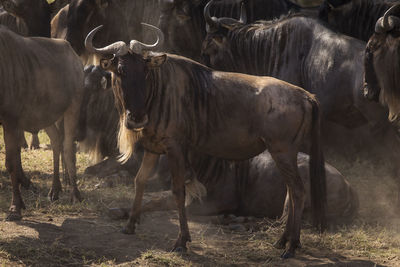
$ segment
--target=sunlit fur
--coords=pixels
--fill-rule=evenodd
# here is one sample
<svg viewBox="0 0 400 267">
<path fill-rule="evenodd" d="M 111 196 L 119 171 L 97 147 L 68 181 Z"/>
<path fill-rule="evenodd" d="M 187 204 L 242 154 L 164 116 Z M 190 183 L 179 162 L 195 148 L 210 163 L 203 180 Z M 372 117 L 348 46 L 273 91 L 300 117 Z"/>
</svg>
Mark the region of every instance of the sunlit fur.
<svg viewBox="0 0 400 267">
<path fill-rule="evenodd" d="M 143 136 L 142 131 L 134 131 L 130 130 L 125 127 L 126 116 L 125 115 L 121 115 L 120 120 L 120 124 L 118 136 L 118 144 L 119 150 L 121 154 L 119 161 L 122 163 L 126 163 L 132 155 L 133 154 L 135 145 L 138 140 Z"/>
</svg>

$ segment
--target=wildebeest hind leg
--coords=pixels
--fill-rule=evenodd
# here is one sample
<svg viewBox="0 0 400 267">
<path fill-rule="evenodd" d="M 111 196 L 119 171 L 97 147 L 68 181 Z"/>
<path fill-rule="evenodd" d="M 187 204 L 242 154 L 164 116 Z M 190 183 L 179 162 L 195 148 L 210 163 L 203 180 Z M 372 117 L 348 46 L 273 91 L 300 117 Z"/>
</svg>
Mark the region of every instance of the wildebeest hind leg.
<svg viewBox="0 0 400 267">
<path fill-rule="evenodd" d="M 145 151 L 141 165 L 137 174 L 135 178 L 135 196 L 134 201 L 132 206 L 127 224 L 122 230 L 123 233 L 128 234 L 134 234 L 135 230 L 135 224 L 140 220 L 141 206 L 145 184 L 150 175 L 153 171 L 158 161 L 159 155 L 155 154 Z"/>
<path fill-rule="evenodd" d="M 173 251 L 178 252 L 182 252 L 186 251 L 186 243 L 191 241 L 191 239 L 187 222 L 186 212 L 185 205 L 185 160 L 181 149 L 177 145 L 169 148 L 167 153 L 168 165 L 169 165 L 172 177 L 172 191 L 174 195 L 177 204 L 179 216 L 180 229 L 177 240 L 174 246 Z"/>
<path fill-rule="evenodd" d="M 289 206 L 289 211 L 288 218 L 284 232 L 281 238 L 278 242 L 283 242 L 289 238 L 289 247 L 282 255 L 283 258 L 287 258 L 294 257 L 296 248 L 300 247 L 300 238 L 301 218 L 304 207 L 305 195 L 305 190 L 303 182 L 298 172 L 297 163 L 297 151 L 291 151 L 275 153 L 271 152 L 271 154 L 277 166 L 285 180 L 288 189 L 290 205 Z"/>
<path fill-rule="evenodd" d="M 68 109 L 64 115 L 64 130 L 63 151 L 65 162 L 66 167 L 70 181 L 71 193 L 71 202 L 73 203 L 82 201 L 82 198 L 78 189 L 76 181 L 76 166 L 75 143 L 74 143 L 76 136 L 75 137 L 78 122 L 79 114 L 79 102 L 75 99 Z"/>
<path fill-rule="evenodd" d="M 19 131 L 14 125 L 10 125 L 6 123 L 3 123 L 4 135 L 4 139 L 6 151 L 6 167 L 11 176 L 12 188 L 12 200 L 11 205 L 9 210 L 10 212 L 6 219 L 10 221 L 22 220 L 21 209 L 25 209 L 25 206 L 21 196 L 19 187 L 20 181 L 18 175 L 21 174 L 22 168 L 21 164 L 20 157 L 20 136 Z"/>
<path fill-rule="evenodd" d="M 60 180 L 59 173 L 59 169 L 60 155 L 62 147 L 62 142 L 60 134 L 56 126 L 54 125 L 53 125 L 49 127 L 45 129 L 45 130 L 48 135 L 50 139 L 52 149 L 53 153 L 53 178 L 52 187 L 49 192 L 48 196 L 51 201 L 55 201 L 59 198 L 59 194 L 62 190 L 62 186 Z"/>
</svg>

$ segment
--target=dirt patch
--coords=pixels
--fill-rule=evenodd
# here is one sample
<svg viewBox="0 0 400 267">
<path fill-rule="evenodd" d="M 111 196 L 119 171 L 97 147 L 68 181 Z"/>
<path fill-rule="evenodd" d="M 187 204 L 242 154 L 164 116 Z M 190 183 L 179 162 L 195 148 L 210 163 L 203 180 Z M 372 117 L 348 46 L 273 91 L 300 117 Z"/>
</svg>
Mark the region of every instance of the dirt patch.
<svg viewBox="0 0 400 267">
<path fill-rule="evenodd" d="M 6 217 L 11 195 L 11 184 L 4 166 L 4 146 L 0 131 L 0 265 L 9 266 L 160 266 L 400 266 L 400 219 L 393 207 L 393 200 L 397 191 L 394 182 L 385 171 L 355 158 L 351 163 L 330 157 L 329 162 L 340 170 L 355 187 L 360 196 L 360 215 L 352 225 L 333 228 L 322 236 L 305 224 L 302 233 L 301 240 L 303 247 L 297 251 L 296 259 L 284 260 L 280 259 L 281 250 L 277 250 L 272 245 L 283 231 L 280 222 L 258 219 L 250 223 L 219 225 L 216 217 L 189 217 L 189 226 L 193 242 L 189 243 L 188 253 L 180 254 L 167 252 L 172 248 L 178 233 L 177 212 L 156 212 L 144 214 L 135 235 L 125 235 L 119 232 L 126 221 L 113 221 L 106 216 L 107 209 L 111 207 L 125 207 L 131 203 L 133 195 L 133 187 L 126 176 L 105 179 L 83 175 L 83 171 L 88 165 L 88 158 L 82 154 L 78 154 L 77 160 L 79 187 L 85 199 L 82 203 L 73 205 L 69 203 L 68 189 L 62 193 L 59 201 L 52 203 L 46 197 L 51 184 L 52 163 L 51 150 L 22 151 L 23 168 L 36 187 L 36 192 L 23 190 L 23 197 L 28 208 L 23 213 L 23 222 L 6 222 L 1 219 Z M 49 142 L 39 135 L 42 143 Z"/>
</svg>

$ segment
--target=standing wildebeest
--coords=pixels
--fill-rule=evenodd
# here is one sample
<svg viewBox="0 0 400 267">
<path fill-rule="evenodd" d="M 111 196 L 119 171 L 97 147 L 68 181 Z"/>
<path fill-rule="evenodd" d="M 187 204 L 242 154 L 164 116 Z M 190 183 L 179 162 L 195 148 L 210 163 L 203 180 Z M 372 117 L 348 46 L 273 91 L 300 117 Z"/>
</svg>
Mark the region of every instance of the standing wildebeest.
<svg viewBox="0 0 400 267">
<path fill-rule="evenodd" d="M 94 41 L 95 45 L 102 46 L 108 43 L 121 40 L 128 41 L 133 37 L 142 40 L 145 36 L 140 23 L 142 21 L 151 21 L 158 17 L 158 0 L 153 0 L 72 0 L 69 5 L 65 6 L 52 20 L 51 37 L 64 39 L 71 43 L 71 45 L 77 54 L 82 58 L 85 63 L 91 61 L 90 56 L 84 48 L 84 39 L 88 32 L 96 26 L 100 24 L 104 24 L 104 30 Z"/>
<path fill-rule="evenodd" d="M 376 22 L 384 13 L 388 9 L 394 4 L 393 1 L 365 0 L 324 0 L 320 7 L 319 18 L 326 22 L 336 30 L 342 33 L 367 42 L 373 33 Z"/>
<path fill-rule="evenodd" d="M 195 180 L 190 178 L 192 171 L 185 152 L 189 149 L 224 159 L 243 160 L 253 157 L 268 149 L 282 174 L 289 191 L 289 213 L 284 233 L 277 243 L 277 247 L 284 248 L 289 241 L 289 247 L 282 257 L 292 257 L 300 243 L 301 218 L 305 199 L 305 189 L 297 169 L 297 155 L 300 146 L 307 140 L 311 140 L 310 178 L 314 223 L 321 228 L 325 228 L 325 204 L 326 200 L 325 173 L 323 155 L 320 145 L 320 122 L 319 105 L 313 96 L 300 88 L 271 77 L 259 77 L 233 73 L 218 72 L 189 59 L 175 55 L 146 53 L 143 49 L 155 49 L 162 44 L 163 36 L 161 31 L 157 28 L 159 39 L 154 45 L 146 45 L 135 40 L 131 41 L 129 46 L 121 41 L 100 49 L 93 47 L 92 40 L 99 27 L 89 33 L 84 43 L 89 51 L 103 55 L 102 66 L 113 71 L 113 85 L 119 106 L 121 117 L 119 140 L 119 146 L 125 160 L 131 156 L 136 139 L 140 139 L 145 151 L 140 169 L 135 179 L 135 198 L 127 225 L 123 232 L 133 234 L 140 215 L 140 210 L 144 184 L 159 158 L 159 154 L 166 154 L 172 177 L 172 191 L 177 202 L 180 225 L 180 231 L 173 250 L 186 250 L 186 243 L 191 240 L 187 223 L 185 208 L 185 184 L 193 184 Z"/>
<path fill-rule="evenodd" d="M 387 112 L 378 104 L 367 101 L 362 95 L 364 69 L 363 64 L 364 58 L 365 42 L 331 31 L 313 19 L 296 15 L 292 15 L 276 21 L 263 21 L 247 25 L 232 19 L 228 21 L 210 16 L 206 7 L 205 14 L 210 30 L 203 44 L 203 55 L 212 67 L 220 70 L 240 72 L 256 75 L 269 75 L 286 81 L 307 89 L 310 92 L 316 95 L 320 103 L 325 118 L 324 122 L 333 122 L 352 130 L 368 122 L 369 126 L 378 133 L 366 132 L 362 133 L 372 140 L 379 138 L 386 148 L 385 157 L 392 157 L 391 161 L 396 162 L 400 154 L 399 145 L 394 129 L 386 122 Z M 396 180 L 400 189 L 400 179 Z M 400 207 L 400 197 L 397 205 Z"/>
<path fill-rule="evenodd" d="M 159 25 L 165 36 L 165 43 L 166 49 L 170 52 L 194 59 L 199 61 L 201 52 L 201 44 L 206 35 L 206 23 L 204 19 L 203 12 L 205 6 L 209 0 L 161 0 L 161 12 Z M 238 0 L 225 0 L 213 3 L 213 15 L 220 17 L 230 17 L 239 18 L 240 12 L 240 8 L 242 1 L 248 12 L 248 21 L 251 22 L 261 19 L 273 19 L 289 12 L 289 10 L 299 10 L 299 7 L 287 0 L 248 0 L 244 1 Z"/>
<path fill-rule="evenodd" d="M 0 17 L 0 24 L 7 26 L 8 28 L 17 33 L 24 36 L 37 37 L 50 37 L 50 26 L 51 12 L 54 12 L 58 6 L 64 1 L 58 0 L 50 5 L 46 0 L 0 0 L 0 2 L 4 7 L 7 12 L 1 12 Z M 32 140 L 30 146 L 31 149 L 39 148 L 39 141 L 37 133 L 32 133 Z M 22 138 L 22 142 L 23 146 L 28 147 L 24 138 Z"/>
<path fill-rule="evenodd" d="M 75 181 L 76 171 L 74 161 L 74 141 L 80 106 L 83 93 L 83 68 L 78 56 L 73 51 L 67 42 L 60 40 L 54 40 L 37 37 L 27 38 L 19 36 L 4 27 L 0 26 L 0 51 L 2 61 L 0 75 L 0 120 L 3 124 L 6 150 L 6 167 L 11 176 L 13 191 L 12 203 L 10 209 L 9 220 L 21 220 L 21 209 L 25 207 L 21 197 L 19 185 L 29 186 L 30 182 L 25 176 L 22 169 L 18 139 L 21 135 L 23 130 L 34 132 L 47 127 L 49 133 L 58 131 L 54 124 L 58 119 L 63 118 L 65 134 L 63 145 L 66 165 L 72 184 L 72 198 L 80 200 L 80 195 Z M 56 143 L 52 145 L 54 154 L 59 154 L 60 147 L 59 140 L 52 138 Z M 54 180 L 58 171 L 58 157 L 54 156 Z M 57 181 L 53 180 L 53 189 Z"/>
<path fill-rule="evenodd" d="M 399 66 L 400 28 L 400 4 L 397 4 L 385 12 L 384 16 L 377 21 L 374 33 L 368 43 L 365 52 L 365 79 L 364 94 L 368 99 L 377 101 L 379 100 L 389 108 L 389 120 L 399 131 L 400 109 L 400 94 L 398 89 L 400 82 L 399 77 Z"/>
</svg>

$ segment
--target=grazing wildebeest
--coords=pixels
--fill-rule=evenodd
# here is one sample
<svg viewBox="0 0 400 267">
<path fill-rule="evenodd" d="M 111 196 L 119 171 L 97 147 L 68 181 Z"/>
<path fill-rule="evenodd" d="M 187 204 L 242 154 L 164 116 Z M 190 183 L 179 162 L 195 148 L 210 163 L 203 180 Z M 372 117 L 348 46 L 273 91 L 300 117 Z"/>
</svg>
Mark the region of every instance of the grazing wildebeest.
<svg viewBox="0 0 400 267">
<path fill-rule="evenodd" d="M 129 46 L 122 41 L 114 43 L 103 48 L 93 48 L 92 39 L 101 26 L 90 32 L 85 41 L 86 48 L 91 52 L 103 55 L 102 67 L 113 71 L 113 87 L 117 100 L 121 117 L 120 121 L 119 147 L 124 161 L 132 155 L 134 143 L 139 139 L 145 150 L 142 163 L 135 181 L 135 197 L 129 220 L 123 232 L 133 234 L 140 215 L 140 210 L 144 184 L 161 154 L 166 154 L 172 176 L 172 191 L 177 202 L 180 225 L 180 231 L 174 247 L 175 251 L 185 250 L 187 242 L 191 240 L 188 228 L 185 207 L 185 186 L 196 185 L 189 162 L 185 152 L 190 148 L 202 153 L 225 159 L 244 160 L 255 156 L 268 149 L 282 174 L 289 191 L 289 213 L 284 233 L 277 243 L 277 247 L 285 248 L 288 241 L 290 246 L 283 254 L 283 258 L 292 257 L 300 243 L 301 218 L 305 199 L 305 189 L 297 169 L 297 154 L 300 146 L 308 139 L 311 147 L 310 178 L 314 223 L 321 228 L 325 227 L 325 206 L 326 200 L 325 173 L 323 155 L 320 143 L 320 122 L 319 105 L 313 96 L 300 88 L 271 77 L 259 77 L 234 73 L 219 72 L 186 58 L 170 54 L 145 52 L 144 49 L 155 49 L 163 42 L 163 33 L 155 27 L 159 37 L 155 45 L 146 45 L 135 40 L 131 41 Z"/>
<path fill-rule="evenodd" d="M 207 188 L 207 196 L 200 201 L 196 199 L 190 203 L 186 203 L 188 212 L 195 215 L 206 215 L 233 214 L 237 216 L 245 216 L 266 217 L 274 219 L 282 215 L 286 194 L 286 188 L 283 179 L 270 154 L 267 151 L 249 160 L 241 162 L 233 162 L 191 153 L 191 163 L 198 179 Z M 339 171 L 325 162 L 327 189 L 327 204 L 326 215 L 328 223 L 333 225 L 351 222 L 357 214 L 359 205 L 357 193 Z M 311 212 L 309 172 L 309 155 L 298 153 L 298 168 L 306 190 L 306 200 L 302 219 L 310 219 Z M 155 197 L 142 205 L 141 212 L 176 209 L 172 193 L 168 192 Z M 168 163 L 165 156 L 161 156 L 156 172 L 149 179 L 164 179 L 169 180 L 168 169 Z M 127 219 L 129 215 L 129 209 L 125 208 L 109 209 L 109 215 L 115 219 Z"/>
<path fill-rule="evenodd" d="M 380 140 L 388 152 L 382 157 L 390 158 L 390 162 L 397 162 L 400 151 L 395 131 L 386 120 L 387 112 L 377 103 L 368 102 L 363 96 L 364 54 L 365 42 L 331 31 L 314 19 L 295 14 L 280 19 L 276 21 L 260 21 L 253 24 L 245 25 L 239 21 L 233 19 L 227 20 L 210 17 L 208 8 L 205 8 L 205 17 L 210 30 L 203 44 L 203 55 L 211 67 L 219 70 L 239 72 L 255 75 L 269 75 L 289 82 L 306 89 L 317 96 L 326 122 L 335 123 L 347 128 L 353 130 L 367 123 L 372 131 L 363 131 L 368 140 Z M 396 181 L 400 187 L 400 180 L 397 176 Z"/>
<path fill-rule="evenodd" d="M 3 125 L 6 150 L 6 167 L 11 176 L 13 191 L 12 203 L 10 209 L 9 220 L 21 220 L 21 211 L 25 206 L 21 197 L 19 185 L 29 186 L 30 182 L 25 176 L 22 169 L 18 139 L 24 130 L 34 132 L 47 127 L 49 134 L 55 133 L 56 138 L 52 138 L 53 154 L 59 154 L 62 141 L 57 139 L 57 127 L 53 124 L 62 117 L 65 134 L 63 142 L 66 166 L 72 183 L 72 197 L 75 201 L 81 199 L 75 180 L 76 172 L 74 161 L 74 139 L 81 101 L 83 94 L 84 76 L 82 63 L 66 41 L 35 37 L 27 38 L 16 34 L 0 25 L 0 50 L 2 62 L 0 75 L 0 120 Z M 54 156 L 54 178 L 52 190 L 57 188 L 56 177 L 58 170 L 58 157 Z"/>
<path fill-rule="evenodd" d="M 108 43 L 121 40 L 128 41 L 132 37 L 143 40 L 145 35 L 140 24 L 141 21 L 151 21 L 158 17 L 158 0 L 138 0 L 134 1 L 124 0 L 72 0 L 69 4 L 62 9 L 53 19 L 51 23 L 51 37 L 64 39 L 70 42 L 72 47 L 85 63 L 93 60 L 84 48 L 84 39 L 88 32 L 96 26 L 100 24 L 104 24 L 104 31 L 93 41 L 97 45 L 102 46 Z"/>
<path fill-rule="evenodd" d="M 188 0 L 161 0 L 161 10 L 159 26 L 165 35 L 165 47 L 169 52 L 177 54 L 197 60 L 200 60 L 201 44 L 206 35 L 206 23 L 204 19 L 203 12 L 204 8 L 208 1 L 204 0 L 198 0 L 194 1 Z M 228 17 L 239 18 L 241 5 L 242 1 L 248 12 L 247 22 L 252 22 L 261 19 L 273 19 L 287 13 L 291 10 L 296 11 L 300 8 L 288 0 L 249 0 L 245 1 L 237 0 L 225 0 L 213 3 L 213 15 L 220 17 Z"/>
<path fill-rule="evenodd" d="M 319 14 L 320 19 L 327 22 L 334 29 L 342 33 L 367 42 L 373 33 L 376 22 L 384 13 L 388 9 L 394 4 L 393 1 L 363 0 L 324 0 L 320 7 Z"/>
</svg>

